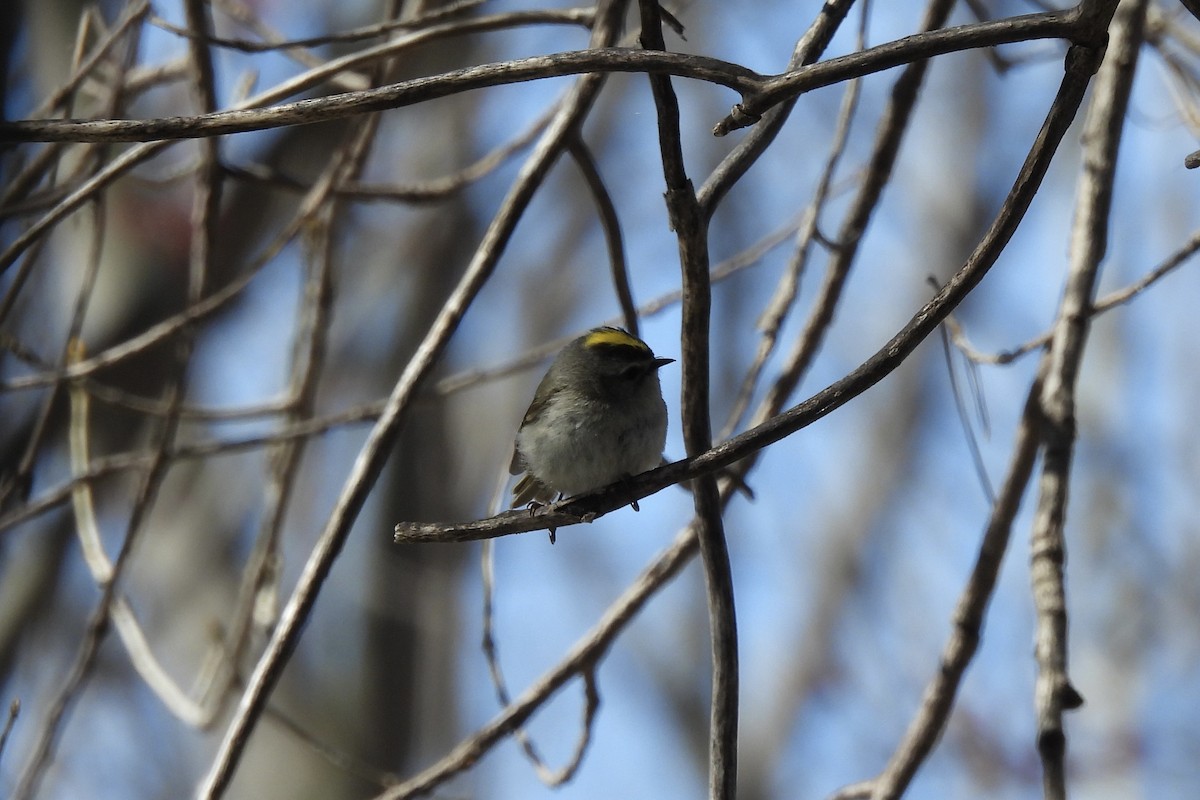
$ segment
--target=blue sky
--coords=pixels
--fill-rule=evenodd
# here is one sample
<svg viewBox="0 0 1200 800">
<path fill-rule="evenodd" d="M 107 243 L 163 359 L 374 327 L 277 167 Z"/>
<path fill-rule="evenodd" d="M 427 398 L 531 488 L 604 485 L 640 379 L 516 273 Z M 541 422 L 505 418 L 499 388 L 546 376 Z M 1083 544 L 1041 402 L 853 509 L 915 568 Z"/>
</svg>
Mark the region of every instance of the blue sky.
<svg viewBox="0 0 1200 800">
<path fill-rule="evenodd" d="M 726 518 L 737 596 L 742 672 L 742 763 L 770 762 L 766 797 L 817 798 L 880 770 L 915 710 L 936 663 L 988 512 L 955 408 L 940 343 L 935 335 L 893 376 L 837 412 L 770 448 L 750 478 L 757 500 L 734 499 Z M 1196 313 L 1200 277 L 1188 263 L 1135 301 L 1096 320 L 1080 380 L 1079 431 L 1067 534 L 1073 677 L 1089 703 L 1068 721 L 1073 788 L 1081 797 L 1183 798 L 1198 779 L 1196 557 Z M 845 374 L 883 344 L 929 296 L 928 275 L 944 279 L 957 269 L 997 209 L 1053 96 L 1061 70 L 1061 45 L 1037 43 L 1004 51 L 1031 59 L 1000 76 L 974 54 L 937 59 L 892 181 L 874 217 L 835 324 L 793 403 Z M 654 599 L 617 642 L 598 670 L 602 705 L 583 768 L 563 790 L 544 788 L 513 742 L 504 743 L 446 795 L 491 798 L 696 798 L 706 785 L 693 745 L 702 739 L 680 697 L 707 711 L 708 637 L 702 577 L 696 562 Z M 670 489 L 588 525 L 561 530 L 553 548 L 540 532 L 496 542 L 497 634 L 510 687 L 516 694 L 551 667 L 690 518 L 690 496 Z M 496 365 L 538 343 L 539 329 L 568 336 L 616 316 L 602 236 L 574 166 L 563 160 L 529 210 L 490 284 L 454 336 L 444 372 Z M 976 658 L 943 742 L 914 782 L 908 798 L 1041 796 L 1032 715 L 1034 673 L 1027 547 L 1036 482 L 1026 495 Z M 322 694 L 315 706 L 356 694 L 366 628 L 375 616 L 393 614 L 454 636 L 453 707 L 437 710 L 418 758 L 440 756 L 446 716 L 464 737 L 498 711 L 480 649 L 478 545 L 455 568 L 456 604 L 449 608 L 377 609 L 368 589 L 393 520 L 377 495 L 368 503 L 324 593 L 284 685 L 291 703 L 299 686 Z M 423 235 L 473 236 L 496 209 L 520 162 L 515 160 L 467 190 L 462 203 L 476 227 L 446 233 L 444 209 L 365 205 L 346 215 L 330 371 L 319 405 L 328 412 L 373 399 L 393 381 L 388 332 L 411 322 L 405 242 Z M 49 796 L 171 797 L 204 769 L 218 737 L 173 724 L 145 689 L 121 677 L 124 656 L 109 642 L 101 671 L 67 728 Z M 1181 165 L 1196 143 L 1174 102 L 1160 58 L 1145 52 L 1126 129 L 1101 294 L 1134 281 L 1181 245 L 1197 227 L 1196 176 Z M 988 352 L 1010 349 L 1048 329 L 1062 291 L 1079 160 L 1078 121 L 1032 209 L 1003 256 L 958 314 L 973 345 Z M 616 75 L 585 128 L 622 219 L 636 300 L 645 302 L 679 285 L 676 243 L 667 226 L 652 103 L 642 77 Z M 189 401 L 219 408 L 260 401 L 282 391 L 303 282 L 303 247 L 290 247 L 257 278 L 240 302 L 199 338 Z M 733 255 L 792 218 L 810 197 L 830 139 L 842 89 L 834 86 L 802 98 L 778 141 L 716 213 L 710 240 L 715 261 Z M 365 179 L 380 182 L 432 178 L 512 138 L 569 84 L 559 79 L 482 96 L 468 142 L 439 140 L 438 121 L 408 110 L 389 114 Z M 448 397 L 447 498 L 430 501 L 484 515 L 540 367 Z M 682 12 L 689 39 L 667 44 L 769 71 L 780 71 L 817 4 L 761 3 Z M 788 260 L 786 245 L 714 289 L 713 419 L 719 429 L 758 336 L 753 325 Z M 289 588 L 366 434 L 362 425 L 331 433 L 313 445 L 290 519 L 282 574 Z M 971 418 L 992 484 L 1002 479 L 1037 355 L 978 371 L 989 422 Z M 679 83 L 686 158 L 696 184 L 744 134 L 714 140 L 707 132 L 735 100 L 727 90 Z M 821 231 L 836 234 L 895 74 L 865 79 L 859 117 Z M 193 675 L 203 633 L 174 627 L 149 566 L 130 579 L 162 650 L 180 675 Z M 13 782 L 42 699 L 61 673 L 19 659 L 7 692 L 33 698 L 0 767 L 0 788 Z M 529 727 L 553 766 L 568 758 L 578 733 L 582 692 L 572 684 Z M 266 6 L 267 18 L 292 36 L 363 23 L 357 2 Z M 229 469 L 228 511 L 244 535 L 228 546 L 243 559 L 261 511 L 257 484 Z M 554 29 L 499 35 L 492 58 L 582 46 L 583 34 Z M 224 55 L 218 62 L 222 87 L 252 64 L 262 87 L 300 69 L 279 56 Z M 801 329 L 827 263 L 818 248 L 781 338 L 784 353 Z M 643 320 L 642 335 L 661 356 L 679 356 L 679 308 Z M 876 3 L 868 42 L 912 33 L 916 12 Z M 681 458 L 678 365 L 662 371 L 671 420 L 667 455 Z M 72 562 L 64 615 L 77 621 L 93 597 L 81 564 Z M 226 157 L 245 162 L 266 151 L 275 133 L 227 138 Z M 142 59 L 152 64 L 178 52 L 178 39 L 156 31 L 146 37 Z M 313 757 L 274 732 L 262 732 L 258 754 Z M 207 425 L 204 436 L 244 435 L 269 423 Z M 69 627 L 38 648 L 69 655 L 78 629 Z M 800 668 L 814 670 L 808 694 L 787 694 Z M 353 714 L 342 708 L 331 728 L 353 730 Z M 156 3 L 156 12 L 179 22 L 174 3 Z M 852 48 L 848 27 L 828 55 Z M 168 769 L 147 770 L 147 748 Z M 105 530 L 122 530 L 116 507 Z"/>
</svg>

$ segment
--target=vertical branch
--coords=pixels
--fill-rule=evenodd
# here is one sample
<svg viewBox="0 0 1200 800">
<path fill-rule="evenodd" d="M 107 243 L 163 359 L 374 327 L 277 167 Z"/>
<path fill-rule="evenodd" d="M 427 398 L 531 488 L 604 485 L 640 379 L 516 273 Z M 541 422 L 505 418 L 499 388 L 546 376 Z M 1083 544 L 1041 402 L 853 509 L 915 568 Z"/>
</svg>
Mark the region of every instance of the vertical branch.
<svg viewBox="0 0 1200 800">
<path fill-rule="evenodd" d="M 68 672 L 48 707 L 28 760 L 13 793 L 14 798 L 30 797 L 35 794 L 54 753 L 60 733 L 74 704 L 80 697 L 96 663 L 100 648 L 110 628 L 111 616 L 118 594 L 119 581 L 128 563 L 133 546 L 143 529 L 144 520 L 169 463 L 167 451 L 173 443 L 175 427 L 169 419 L 161 430 L 150 469 L 143 475 L 130 515 L 120 550 L 110 572 L 100 584 L 101 595 L 91 610 L 81 642 Z M 103 197 L 98 194 L 92 200 L 96 202 L 95 235 L 92 243 L 91 266 L 87 268 L 72 323 L 72 333 L 81 325 L 86 305 L 90 300 L 103 249 L 104 229 Z M 123 76 L 136 62 L 141 39 L 141 28 L 132 27 L 126 46 L 121 73 L 109 102 L 109 112 L 115 116 L 124 110 Z M 64 353 L 65 363 L 70 364 L 75 344 L 68 340 Z M 42 242 L 33 240 L 31 249 L 41 250 Z"/>
<path fill-rule="evenodd" d="M 681 262 L 683 295 L 682 322 L 682 383 L 681 414 L 686 452 L 690 457 L 710 449 L 712 440 L 709 403 L 709 327 L 712 295 L 709 280 L 708 223 L 685 171 L 680 136 L 678 103 L 668 76 L 651 74 L 649 78 L 655 102 L 666 187 L 666 199 L 670 223 L 677 236 Z M 723 527 L 720 498 L 715 478 L 709 474 L 693 482 L 698 542 L 705 570 L 712 641 L 713 666 L 709 750 L 709 790 L 712 800 L 732 800 L 736 793 L 738 718 L 738 661 L 736 619 L 731 568 Z M 665 50 L 657 0 L 640 0 L 642 47 L 653 50 Z"/>
<path fill-rule="evenodd" d="M 1113 40 L 1107 57 L 1098 74 L 1094 101 L 1084 127 L 1083 173 L 1079 185 L 1076 214 L 1071 237 L 1069 274 L 1047 355 L 1048 368 L 1040 399 L 1044 426 L 1044 462 L 1039 484 L 1039 497 L 1031 538 L 1031 579 L 1037 615 L 1035 652 L 1038 666 L 1035 694 L 1039 752 L 1042 760 L 1044 797 L 1053 799 L 1066 798 L 1064 712 L 1083 703 L 1067 676 L 1067 612 L 1064 580 L 1065 548 L 1064 530 L 1075 429 L 1076 385 L 1089 327 L 1097 275 L 1106 249 L 1117 153 L 1140 45 L 1147 3 L 1143 0 L 1125 0 L 1113 21 Z"/>
<path fill-rule="evenodd" d="M 192 211 L 187 303 L 190 307 L 201 300 L 206 288 L 216 244 L 223 175 L 220 162 L 219 137 L 209 137 L 196 142 L 200 155 L 196 176 Z M 200 113 L 211 113 L 217 109 L 214 68 L 208 42 L 213 31 L 208 6 L 201 0 L 185 0 L 184 6 L 188 26 L 196 35 L 188 40 L 188 50 L 192 92 Z M 179 344 L 180 368 L 185 370 L 194 337 L 186 330 Z"/>
</svg>

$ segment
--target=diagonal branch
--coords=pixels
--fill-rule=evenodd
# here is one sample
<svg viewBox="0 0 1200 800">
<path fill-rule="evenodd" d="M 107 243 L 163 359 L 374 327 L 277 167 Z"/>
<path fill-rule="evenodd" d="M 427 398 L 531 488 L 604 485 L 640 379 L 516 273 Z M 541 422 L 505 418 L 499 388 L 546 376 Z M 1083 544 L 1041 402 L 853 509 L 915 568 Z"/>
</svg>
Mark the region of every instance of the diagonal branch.
<svg viewBox="0 0 1200 800">
<path fill-rule="evenodd" d="M 959 598 L 954 614 L 952 631 L 943 649 L 939 668 L 927 686 L 919 710 L 882 773 L 875 779 L 843 789 L 836 797 L 869 797 L 873 800 L 892 800 L 901 796 L 945 729 L 963 677 L 979 646 L 984 617 L 991 599 L 1023 494 L 1030 480 L 1038 452 L 1040 416 L 1037 400 L 1042 383 L 1038 378 L 1031 389 L 1024 414 L 1018 429 L 1008 474 L 993 504 L 972 572 Z"/>
<path fill-rule="evenodd" d="M 1061 11 L 1044 12 L 924 32 L 892 41 L 861 52 L 835 58 L 768 78 L 760 82 L 757 89 L 732 108 L 731 113 L 714 127 L 714 135 L 723 136 L 734 130 L 755 124 L 767 110 L 811 90 L 874 72 L 966 49 L 989 48 L 1001 45 L 1044 38 L 1064 38 L 1075 44 L 1093 43 L 1097 33 L 1092 18 L 1078 8 Z"/>
</svg>

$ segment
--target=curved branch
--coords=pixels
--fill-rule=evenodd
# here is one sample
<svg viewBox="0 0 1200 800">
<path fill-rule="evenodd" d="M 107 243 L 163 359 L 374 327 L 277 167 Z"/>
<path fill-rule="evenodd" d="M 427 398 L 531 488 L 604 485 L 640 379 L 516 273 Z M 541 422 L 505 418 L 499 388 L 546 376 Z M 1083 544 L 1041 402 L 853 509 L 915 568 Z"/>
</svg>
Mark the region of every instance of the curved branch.
<svg viewBox="0 0 1200 800">
<path fill-rule="evenodd" d="M 578 131 L 570 143 L 568 151 L 582 175 L 595 204 L 608 251 L 611 276 L 615 293 L 621 310 L 625 329 L 636 336 L 640 336 L 637 308 L 633 298 L 622 230 L 615 204 L 592 153 Z"/>
<path fill-rule="evenodd" d="M 626 48 L 594 48 L 479 65 L 360 92 L 348 92 L 264 108 L 227 110 L 207 115 L 136 120 L 25 120 L 0 124 L 0 142 L 32 141 L 121 142 L 197 138 L 332 120 L 357 114 L 402 107 L 471 90 L 547 78 L 597 72 L 642 72 L 691 78 L 728 87 L 744 97 L 729 116 L 713 129 L 717 136 L 754 123 L 769 108 L 810 90 L 952 52 L 1047 38 L 1063 38 L 1078 44 L 1095 44 L 1105 28 L 1096 26 L 1093 16 L 1077 9 L 1039 13 L 916 34 L 865 50 L 773 76 L 764 76 L 739 65 L 708 57 Z"/>
<path fill-rule="evenodd" d="M 765 80 L 757 91 L 735 106 L 727 117 L 714 127 L 714 135 L 723 136 L 734 130 L 755 124 L 767 110 L 814 89 L 909 63 L 955 52 L 1047 38 L 1063 38 L 1078 44 L 1092 43 L 1098 34 L 1091 18 L 1076 9 L 1044 12 L 918 33 L 865 50 L 793 70 Z"/>
<path fill-rule="evenodd" d="M 719 84 L 744 94 L 758 88 L 764 77 L 742 66 L 712 58 L 616 47 L 581 50 L 473 66 L 363 91 L 342 93 L 262 108 L 236 109 L 189 117 L 174 117 L 140 120 L 25 120 L 0 124 L 0 142 L 35 141 L 110 142 L 150 141 L 210 137 L 301 124 L 324 122 L 359 114 L 403 107 L 472 90 L 548 78 L 592 73 L 639 72 L 676 75 Z"/>
<path fill-rule="evenodd" d="M 669 547 L 656 558 L 609 608 L 595 626 L 576 643 L 562 660 L 511 703 L 496 717 L 460 743 L 437 762 L 406 781 L 379 794 L 374 800 L 398 800 L 427 795 L 455 775 L 468 769 L 501 740 L 522 725 L 552 696 L 576 675 L 585 676 L 605 654 L 617 636 L 640 611 L 654 594 L 692 558 L 697 548 L 695 522 L 680 532 Z"/>
</svg>

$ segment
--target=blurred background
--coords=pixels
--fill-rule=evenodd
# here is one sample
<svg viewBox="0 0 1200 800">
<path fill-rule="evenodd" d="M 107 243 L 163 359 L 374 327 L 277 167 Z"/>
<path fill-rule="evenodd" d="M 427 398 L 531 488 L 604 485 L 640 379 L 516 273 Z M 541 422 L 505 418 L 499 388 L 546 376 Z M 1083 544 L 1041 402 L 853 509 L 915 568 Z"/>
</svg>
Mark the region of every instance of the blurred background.
<svg viewBox="0 0 1200 800">
<path fill-rule="evenodd" d="M 137 144 L 4 144 L 0 246 L 13 249 L 0 281 L 0 707 L 21 703 L 0 757 L 0 796 L 143 798 L 189 797 L 211 761 L 237 696 L 338 497 L 380 408 L 530 157 L 530 145 L 575 77 L 483 89 L 376 115 L 165 145 L 24 246 L 19 239 L 87 180 Z M 969 443 L 993 486 L 1003 477 L 1038 355 L 973 365 L 933 335 L 888 379 L 828 417 L 767 449 L 724 518 L 734 570 L 742 672 L 740 797 L 815 798 L 877 773 L 893 753 L 936 666 L 991 506 Z M 495 512 L 517 424 L 555 347 L 592 326 L 621 320 L 603 228 L 580 168 L 565 156 L 551 169 L 428 381 L 324 588 L 227 794 L 239 798 L 364 798 L 434 762 L 500 710 L 484 657 L 480 545 L 394 545 L 397 520 L 468 520 Z M 1071 678 L 1088 703 L 1067 720 L 1070 785 L 1083 798 L 1187 798 L 1200 783 L 1200 378 L 1200 273 L 1183 257 L 1179 268 L 1095 321 L 1083 367 L 1067 532 Z M 932 61 L 893 173 L 859 250 L 825 341 L 790 404 L 838 379 L 883 345 L 960 265 L 995 215 L 1055 95 L 1066 45 L 1046 39 Z M 601 706 L 580 772 L 563 788 L 547 788 L 511 739 L 434 795 L 446 798 L 697 798 L 706 790 L 710 662 L 704 578 L 696 561 L 659 591 L 618 638 L 597 671 Z M 164 117 L 197 113 L 182 0 L 13 0 L 0 20 L 4 117 Z M 673 487 L 588 525 L 502 538 L 494 543 L 494 636 L 514 694 L 551 669 L 691 518 L 691 496 Z M 713 222 L 712 408 L 715 432 L 723 430 L 761 337 L 758 324 L 798 247 L 796 234 L 835 146 L 846 83 L 803 94 L 778 138 L 718 206 Z M 1196 143 L 1199 22 L 1166 0 L 1152 5 L 1123 140 L 1100 296 L 1124 288 L 1189 248 L 1200 224 L 1200 176 L 1182 167 Z M 944 737 L 906 797 L 1038 798 L 1029 552 L 1032 488 L 1022 507 L 975 659 Z M 446 24 L 520 10 L 564 11 L 563 3 L 210 0 L 215 106 L 224 109 L 332 59 Z M 612 74 L 580 129 L 617 211 L 635 302 L 654 305 L 639 330 L 658 355 L 679 356 L 678 254 L 667 220 L 653 101 L 644 75 Z M 982 354 L 1009 352 L 1049 330 L 1062 292 L 1080 161 L 1081 112 L 1029 214 L 997 265 L 955 314 L 968 341 Z M 586 47 L 587 27 L 545 20 L 435 38 L 350 66 L 286 99 L 348 91 L 477 64 Z M 687 40 L 667 31 L 667 48 L 781 73 L 821 2 L 671 4 Z M 817 228 L 833 240 L 857 191 L 898 70 L 864 77 Z M 738 97 L 722 87 L 677 79 L 685 159 L 697 187 L 747 133 L 709 134 Z M 877 3 L 851 9 L 826 58 L 919 31 L 919 4 Z M 584 695 L 575 681 L 534 717 L 528 730 L 552 767 L 568 761 L 580 731 Z M 818 241 L 799 275 L 798 294 L 751 400 L 758 404 L 804 326 L 831 255 Z M 143 343 L 80 382 L 57 378 L 75 340 L 92 356 Z M 960 3 L 949 25 L 1041 11 L 1041 2 Z M 661 372 L 672 420 L 667 457 L 681 459 L 678 364 Z M 203 297 L 228 297 L 169 336 L 145 337 Z M 244 46 L 362 30 L 370 34 L 285 50 Z M 335 164 L 348 164 L 313 214 L 302 205 Z M 203 235 L 204 185 L 221 187 Z M 97 577 L 121 555 L 112 598 Z"/>
</svg>

